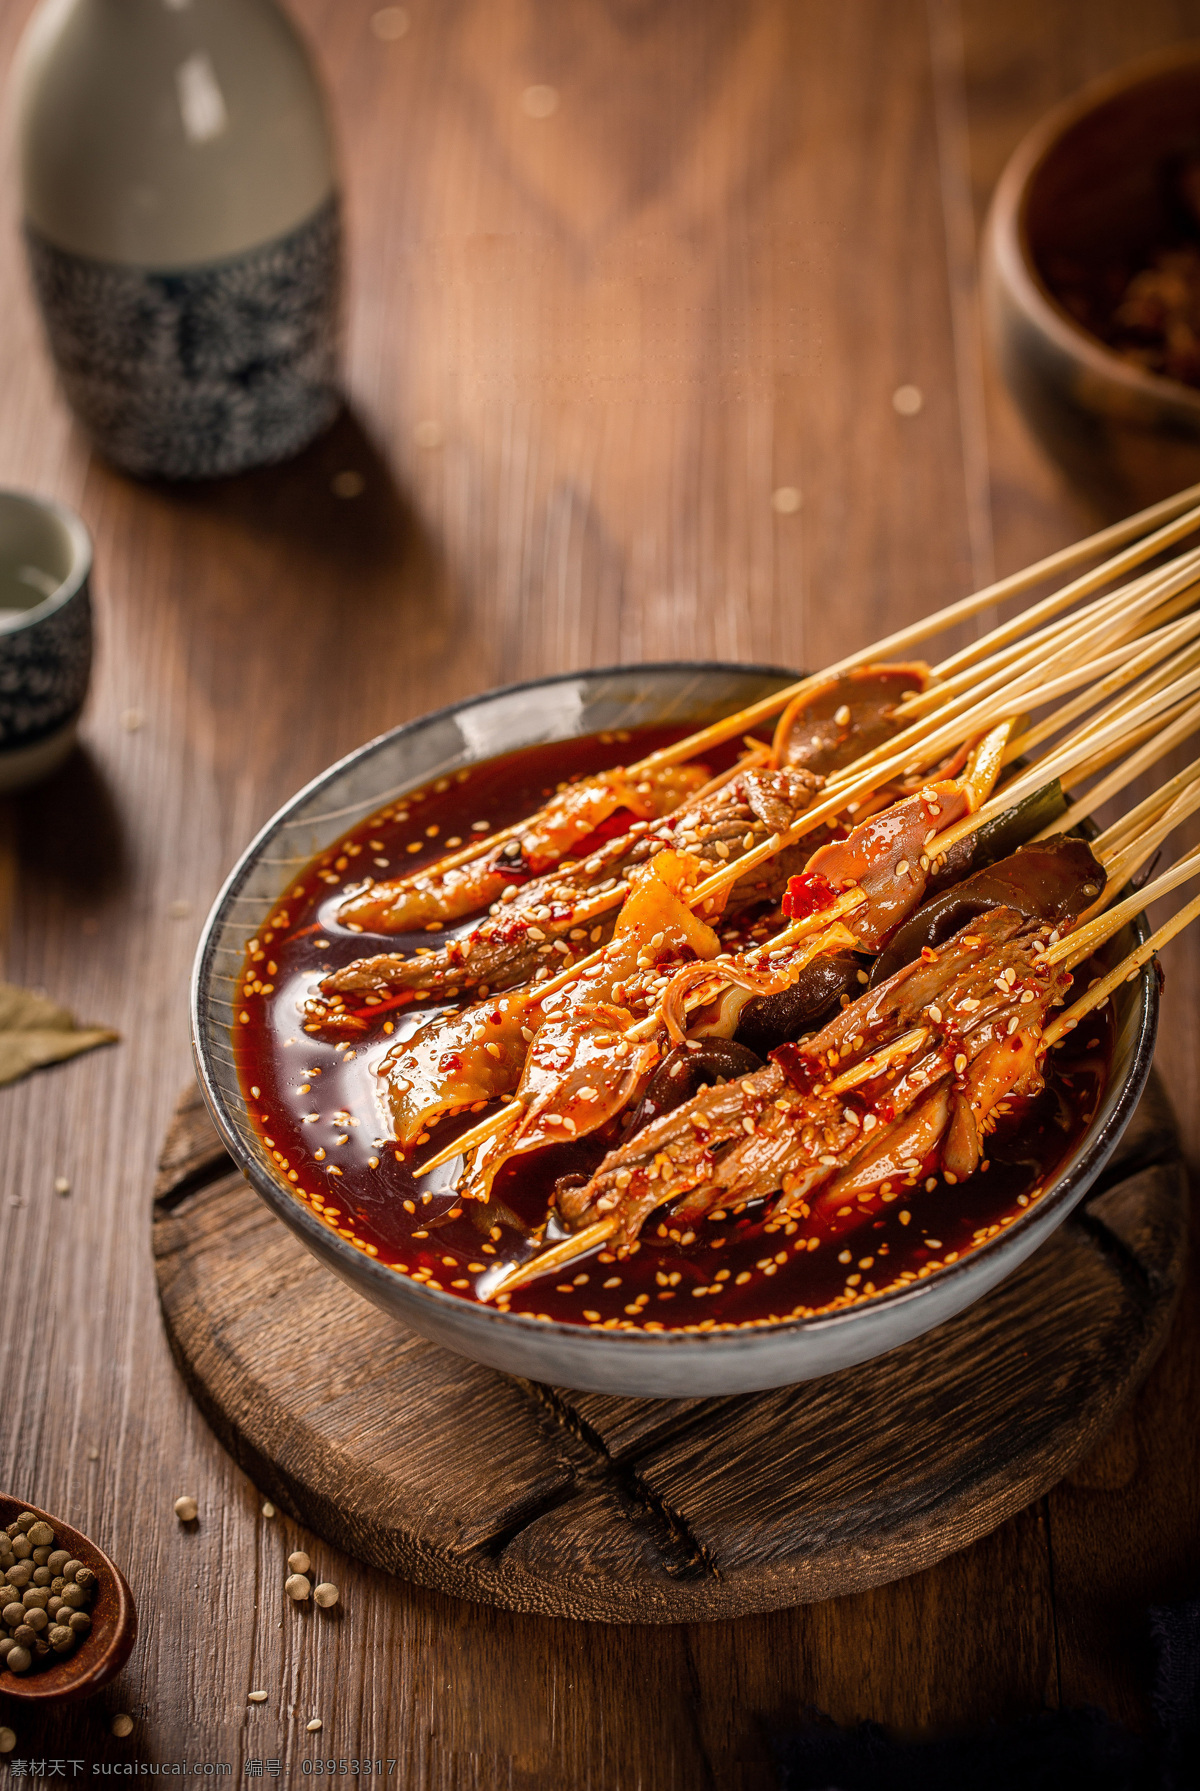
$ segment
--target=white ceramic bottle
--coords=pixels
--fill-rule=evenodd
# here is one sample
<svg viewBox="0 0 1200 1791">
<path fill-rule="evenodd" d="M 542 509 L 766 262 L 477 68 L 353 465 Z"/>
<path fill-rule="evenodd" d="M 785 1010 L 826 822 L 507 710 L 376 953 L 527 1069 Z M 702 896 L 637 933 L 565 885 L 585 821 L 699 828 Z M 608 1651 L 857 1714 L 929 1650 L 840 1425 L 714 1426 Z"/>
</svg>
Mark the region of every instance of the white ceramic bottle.
<svg viewBox="0 0 1200 1791">
<path fill-rule="evenodd" d="M 131 473 L 172 478 L 219 476 L 286 458 L 327 426 L 338 408 L 335 363 L 340 237 L 334 157 L 322 95 L 306 51 L 276 0 L 43 0 L 26 31 L 15 70 L 16 119 L 26 238 L 34 282 L 54 357 L 70 403 L 104 455 Z"/>
</svg>

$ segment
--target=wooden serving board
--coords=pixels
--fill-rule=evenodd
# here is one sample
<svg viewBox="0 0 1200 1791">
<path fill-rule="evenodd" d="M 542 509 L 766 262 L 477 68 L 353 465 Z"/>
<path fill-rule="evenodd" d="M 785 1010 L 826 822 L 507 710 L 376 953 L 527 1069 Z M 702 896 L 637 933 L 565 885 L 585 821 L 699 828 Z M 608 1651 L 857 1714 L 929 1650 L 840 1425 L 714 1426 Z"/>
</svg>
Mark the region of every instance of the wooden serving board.
<svg viewBox="0 0 1200 1791">
<path fill-rule="evenodd" d="M 959 1318 L 875 1362 L 787 1389 L 724 1399 L 657 1401 L 572 1393 L 509 1377 L 441 1350 L 405 1330 L 336 1280 L 269 1212 L 228 1158 L 193 1087 L 181 1098 L 163 1152 L 154 1200 L 154 1253 L 164 1320 L 179 1369 L 220 1439 L 265 1493 L 311 1528 L 371 1564 L 443 1591 L 524 1611 L 614 1622 L 671 1622 L 723 1618 L 846 1594 L 913 1573 L 988 1532 L 1054 1484 L 1102 1435 L 1162 1349 L 1182 1280 L 1188 1191 L 1172 1115 L 1160 1086 L 1153 1081 L 1115 1160 L 1088 1199 L 1024 1268 Z"/>
</svg>

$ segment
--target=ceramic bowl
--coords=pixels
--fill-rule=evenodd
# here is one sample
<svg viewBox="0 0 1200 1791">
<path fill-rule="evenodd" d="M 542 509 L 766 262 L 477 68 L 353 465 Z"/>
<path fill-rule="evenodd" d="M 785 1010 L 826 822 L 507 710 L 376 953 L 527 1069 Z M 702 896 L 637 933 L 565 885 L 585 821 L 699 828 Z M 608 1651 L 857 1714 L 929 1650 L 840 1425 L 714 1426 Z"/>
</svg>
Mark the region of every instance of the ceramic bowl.
<svg viewBox="0 0 1200 1791">
<path fill-rule="evenodd" d="M 91 1612 L 92 1629 L 72 1653 L 24 1676 L 0 1671 L 0 1693 L 20 1703 L 43 1705 L 86 1698 L 114 1678 L 127 1661 L 137 1636 L 137 1615 L 130 1589 L 118 1568 L 88 1537 L 59 1518 L 9 1494 L 0 1494 L 0 1526 L 6 1526 L 27 1510 L 48 1523 L 55 1532 L 57 1546 L 65 1547 L 74 1558 L 90 1568 L 98 1575 L 99 1587 Z"/>
<path fill-rule="evenodd" d="M 992 199 L 983 245 L 984 305 L 1001 370 L 1027 421 L 1050 451 L 1099 495 L 1117 505 L 1148 502 L 1200 479 L 1200 391 L 1128 363 L 1080 325 L 1054 294 L 1046 274 L 1056 256 L 1065 255 L 1089 268 L 1137 257 L 1160 241 L 1167 227 L 1162 170 L 1171 157 L 1200 150 L 1200 47 L 1192 43 L 1137 62 L 1084 89 L 1049 113 L 1021 142 L 1006 167 Z"/>
<path fill-rule="evenodd" d="M 17 789 L 51 773 L 69 754 L 74 744 L 78 717 L 87 691 L 92 655 L 92 623 L 89 581 L 92 559 L 91 541 L 83 522 L 70 510 L 54 501 L 12 491 L 0 491 L 0 792 Z"/>
<path fill-rule="evenodd" d="M 874 1357 L 952 1317 L 1010 1274 L 1067 1217 L 1104 1166 L 1137 1103 L 1150 1068 L 1158 1010 L 1158 985 L 1152 967 L 1120 989 L 1113 1074 L 1094 1122 L 1041 1200 L 998 1236 L 955 1264 L 905 1289 L 825 1317 L 711 1334 L 600 1332 L 492 1309 L 421 1287 L 356 1250 L 293 1197 L 245 1109 L 233 1056 L 234 993 L 246 946 L 295 872 L 357 822 L 410 788 L 492 756 L 529 745 L 593 732 L 676 722 L 696 727 L 757 699 L 797 675 L 771 668 L 716 664 L 667 664 L 582 672 L 497 691 L 409 723 L 365 745 L 314 780 L 269 822 L 235 866 L 208 919 L 196 958 L 192 994 L 193 1044 L 199 1079 L 214 1120 L 231 1154 L 268 1205 L 317 1256 L 362 1295 L 437 1344 L 506 1371 L 572 1388 L 630 1395 L 679 1397 L 734 1394 L 798 1382 Z"/>
</svg>

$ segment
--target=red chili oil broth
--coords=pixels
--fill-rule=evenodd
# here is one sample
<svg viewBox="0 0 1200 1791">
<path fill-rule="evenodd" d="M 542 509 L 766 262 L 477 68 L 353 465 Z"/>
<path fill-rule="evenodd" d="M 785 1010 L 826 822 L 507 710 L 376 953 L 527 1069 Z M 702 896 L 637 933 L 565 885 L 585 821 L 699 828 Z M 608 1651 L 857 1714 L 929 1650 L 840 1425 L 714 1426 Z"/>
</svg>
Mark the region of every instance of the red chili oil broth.
<svg viewBox="0 0 1200 1791">
<path fill-rule="evenodd" d="M 525 1233 L 543 1222 L 556 1178 L 590 1172 L 608 1147 L 597 1139 L 555 1147 L 504 1167 L 487 1206 L 456 1198 L 448 1182 L 454 1163 L 417 1182 L 414 1169 L 478 1119 L 477 1111 L 443 1122 L 429 1143 L 401 1158 L 377 1105 L 374 1065 L 396 1039 L 447 1007 L 431 1000 L 370 1010 L 370 1030 L 347 1038 L 305 1032 L 298 1005 L 318 978 L 362 955 L 437 943 L 439 934 L 373 935 L 346 929 L 336 918 L 347 887 L 370 875 L 380 878 L 412 872 L 444 853 L 453 839 L 476 839 L 471 823 L 486 820 L 492 833 L 536 809 L 561 780 L 637 760 L 681 736 L 680 728 L 582 737 L 505 755 L 418 790 L 371 816 L 311 863 L 287 890 L 248 955 L 234 1035 L 243 1093 L 260 1134 L 295 1192 L 324 1222 L 371 1257 L 466 1299 L 505 1262 L 529 1254 Z M 811 1248 L 801 1226 L 767 1222 L 765 1200 L 685 1230 L 663 1212 L 649 1218 L 633 1256 L 596 1252 L 513 1292 L 510 1309 L 560 1321 L 613 1327 L 678 1329 L 769 1322 L 845 1307 L 957 1259 L 1014 1221 L 1040 1193 L 1087 1129 L 1107 1080 L 1113 1041 L 1111 1006 L 1105 1005 L 1048 1057 L 1046 1088 L 1038 1097 L 1012 1100 L 987 1142 L 989 1168 L 958 1184 L 901 1186 L 874 1203 L 855 1229 Z M 736 745 L 705 755 L 714 773 L 731 763 Z"/>
</svg>

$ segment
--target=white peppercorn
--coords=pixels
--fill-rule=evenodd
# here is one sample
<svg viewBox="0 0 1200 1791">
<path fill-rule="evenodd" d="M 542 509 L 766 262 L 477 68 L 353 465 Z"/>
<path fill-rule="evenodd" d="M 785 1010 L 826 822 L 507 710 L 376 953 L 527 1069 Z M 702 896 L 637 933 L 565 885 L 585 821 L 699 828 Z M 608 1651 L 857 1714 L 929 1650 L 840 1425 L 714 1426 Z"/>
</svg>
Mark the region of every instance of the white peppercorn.
<svg viewBox="0 0 1200 1791">
<path fill-rule="evenodd" d="M 17 1738 L 14 1730 L 6 1726 L 0 1726 L 0 1754 L 9 1754 L 15 1749 Z"/>
<path fill-rule="evenodd" d="M 321 1582 L 314 1589 L 312 1595 L 316 1604 L 327 1609 L 337 1603 L 340 1595 L 337 1586 L 330 1582 Z"/>
<path fill-rule="evenodd" d="M 311 1565 L 310 1558 L 303 1550 L 297 1550 L 288 1556 L 288 1565 L 296 1574 L 307 1574 Z"/>
<path fill-rule="evenodd" d="M 113 1717 L 110 1727 L 113 1735 L 122 1739 L 132 1733 L 134 1726 L 133 1718 L 126 1713 L 119 1713 Z"/>
<path fill-rule="evenodd" d="M 54 1548 L 55 1538 L 51 1525 L 27 1511 L 2 1533 L 8 1556 L 0 1583 L 0 1667 L 19 1674 L 71 1652 L 92 1628 L 87 1608 L 100 1586 L 96 1572 L 64 1551 Z"/>
<path fill-rule="evenodd" d="M 308 1599 L 312 1590 L 310 1581 L 303 1573 L 294 1573 L 288 1577 L 285 1583 L 285 1590 L 289 1598 L 298 1603 Z"/>
<path fill-rule="evenodd" d="M 174 1502 L 174 1512 L 181 1522 L 186 1523 L 194 1521 L 198 1514 L 198 1502 L 192 1495 L 182 1495 Z"/>
</svg>

